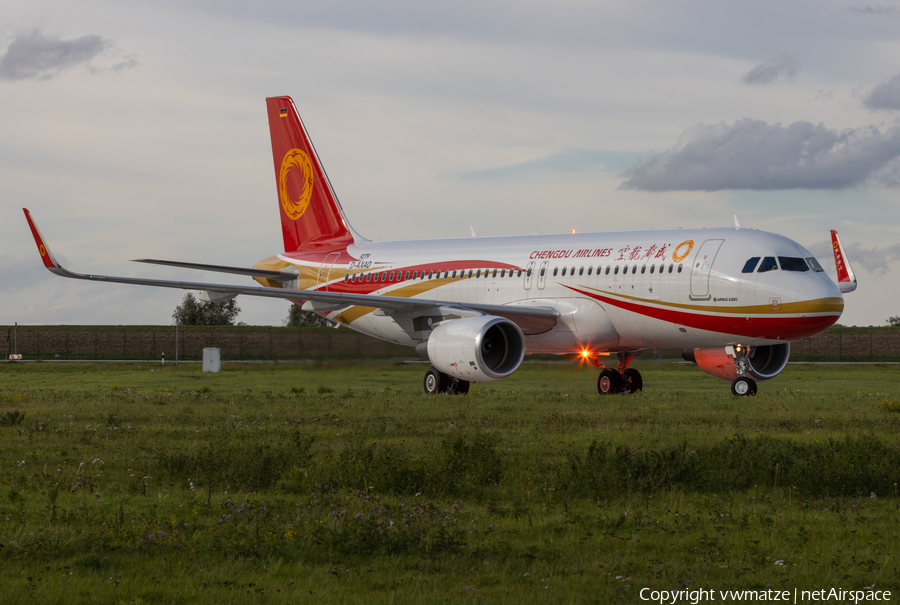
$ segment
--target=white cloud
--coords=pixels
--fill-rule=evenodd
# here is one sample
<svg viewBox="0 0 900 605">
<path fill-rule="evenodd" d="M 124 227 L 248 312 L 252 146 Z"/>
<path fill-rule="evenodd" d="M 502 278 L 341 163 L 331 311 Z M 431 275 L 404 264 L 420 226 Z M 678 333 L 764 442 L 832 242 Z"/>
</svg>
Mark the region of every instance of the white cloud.
<svg viewBox="0 0 900 605">
<path fill-rule="evenodd" d="M 742 79 L 745 84 L 755 85 L 771 83 L 777 79 L 792 79 L 796 77 L 799 70 L 799 64 L 796 59 L 789 54 L 785 53 L 779 57 L 758 65 L 749 71 Z"/>
<path fill-rule="evenodd" d="M 900 109 L 900 74 L 897 74 L 888 81 L 877 86 L 873 90 L 864 100 L 864 104 L 871 109 Z"/>
<path fill-rule="evenodd" d="M 745 118 L 732 124 L 698 125 L 686 131 L 672 150 L 652 155 L 623 173 L 622 188 L 649 191 L 694 190 L 713 191 L 727 189 L 771 190 L 794 189 L 844 189 L 863 185 L 881 170 L 892 166 L 892 162 L 900 156 L 900 127 L 892 127 L 883 132 L 874 127 L 838 131 L 807 122 L 796 122 L 786 126 Z"/>
<path fill-rule="evenodd" d="M 98 35 L 86 35 L 68 40 L 58 36 L 46 35 L 37 29 L 15 37 L 9 45 L 6 52 L 0 60 L 0 79 L 11 81 L 35 79 L 40 80 L 48 79 L 66 70 L 79 65 L 87 65 L 96 57 L 111 46 L 110 41 Z M 137 61 L 132 58 L 117 63 L 112 69 L 121 69 L 135 66 Z"/>
</svg>

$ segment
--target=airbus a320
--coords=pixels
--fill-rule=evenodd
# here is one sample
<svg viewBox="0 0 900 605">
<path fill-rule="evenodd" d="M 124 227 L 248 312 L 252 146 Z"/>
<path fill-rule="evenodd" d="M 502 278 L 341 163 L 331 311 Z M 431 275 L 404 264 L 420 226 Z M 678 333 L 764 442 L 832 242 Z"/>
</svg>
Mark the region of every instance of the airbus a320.
<svg viewBox="0 0 900 605">
<path fill-rule="evenodd" d="M 526 354 L 575 354 L 599 368 L 598 391 L 601 395 L 642 391 L 643 376 L 629 364 L 646 349 L 679 348 L 706 373 L 730 381 L 733 395 L 755 395 L 758 382 L 776 377 L 788 363 L 791 342 L 820 333 L 838 320 L 844 307 L 842 294 L 856 289 L 856 280 L 836 232 L 831 232 L 838 280 L 835 284 L 808 249 L 781 235 L 736 227 L 373 242 L 359 235 L 349 224 L 290 96 L 266 99 L 284 250 L 245 268 L 151 259 L 142 262 L 251 276 L 259 287 L 80 274 L 69 271 L 57 262 L 27 209 L 23 209 L 46 268 L 58 275 L 77 279 L 204 291 L 203 300 L 220 301 L 243 295 L 287 299 L 338 324 L 381 339 L 412 347 L 432 364 L 423 379 L 426 393 L 467 393 L 470 383 L 500 380 L 516 371 Z"/>
</svg>

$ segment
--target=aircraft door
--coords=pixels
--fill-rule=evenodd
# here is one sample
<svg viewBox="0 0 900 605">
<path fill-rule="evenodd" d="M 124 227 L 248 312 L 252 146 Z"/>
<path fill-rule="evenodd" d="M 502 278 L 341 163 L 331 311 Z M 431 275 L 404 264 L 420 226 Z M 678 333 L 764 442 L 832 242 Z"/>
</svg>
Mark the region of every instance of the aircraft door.
<svg viewBox="0 0 900 605">
<path fill-rule="evenodd" d="M 695 258 L 691 273 L 691 294 L 689 298 L 692 300 L 709 300 L 711 297 L 709 293 L 709 282 L 711 269 L 720 248 L 724 240 L 720 239 L 714 240 L 707 240 L 703 242 Z"/>
<path fill-rule="evenodd" d="M 532 275 L 534 270 L 535 262 L 531 260 L 528 264 L 525 269 L 524 278 L 524 290 L 530 290 L 532 286 Z"/>
<path fill-rule="evenodd" d="M 538 289 L 544 290 L 546 284 L 549 261 L 543 261 L 540 266 L 538 273 Z"/>
<path fill-rule="evenodd" d="M 328 255 L 320 266 L 318 273 L 317 284 L 321 286 L 328 283 L 330 276 L 332 267 L 339 257 L 340 253 L 336 252 L 328 254 Z M 325 287 L 325 291 L 327 291 L 327 284 Z"/>
</svg>

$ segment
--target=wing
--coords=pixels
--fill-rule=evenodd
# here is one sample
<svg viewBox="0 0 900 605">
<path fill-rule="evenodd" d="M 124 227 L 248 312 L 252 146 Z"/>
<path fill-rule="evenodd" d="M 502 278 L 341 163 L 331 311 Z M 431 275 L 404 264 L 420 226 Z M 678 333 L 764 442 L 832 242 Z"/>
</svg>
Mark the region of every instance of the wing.
<svg viewBox="0 0 900 605">
<path fill-rule="evenodd" d="M 282 299 L 298 302 L 308 301 L 304 308 L 315 311 L 333 311 L 353 306 L 367 307 L 397 312 L 413 313 L 434 309 L 444 316 L 454 310 L 465 310 L 503 317 L 517 324 L 525 334 L 535 334 L 544 332 L 555 326 L 560 314 L 556 309 L 544 306 L 514 305 L 493 305 L 426 299 L 301 290 L 255 286 L 240 286 L 225 284 L 134 278 L 75 273 L 64 268 L 56 260 L 27 209 L 23 209 L 45 267 L 54 274 L 64 277 L 99 282 L 118 283 L 179 289 L 207 291 L 209 299 L 216 300 L 242 295 Z M 235 269 L 256 274 L 258 270 L 253 270 L 167 261 L 153 261 L 157 263 L 211 270 Z"/>
</svg>

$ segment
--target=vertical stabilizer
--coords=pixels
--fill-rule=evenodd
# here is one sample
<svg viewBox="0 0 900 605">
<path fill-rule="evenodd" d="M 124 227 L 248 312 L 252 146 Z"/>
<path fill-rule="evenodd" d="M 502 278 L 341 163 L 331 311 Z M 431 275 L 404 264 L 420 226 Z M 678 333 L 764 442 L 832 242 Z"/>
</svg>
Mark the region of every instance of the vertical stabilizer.
<svg viewBox="0 0 900 605">
<path fill-rule="evenodd" d="M 291 98 L 284 96 L 267 98 L 267 109 L 271 138 L 278 199 L 285 251 L 291 252 L 303 249 L 346 246 L 361 239 L 352 229 L 346 219 L 325 172 Z"/>
</svg>

